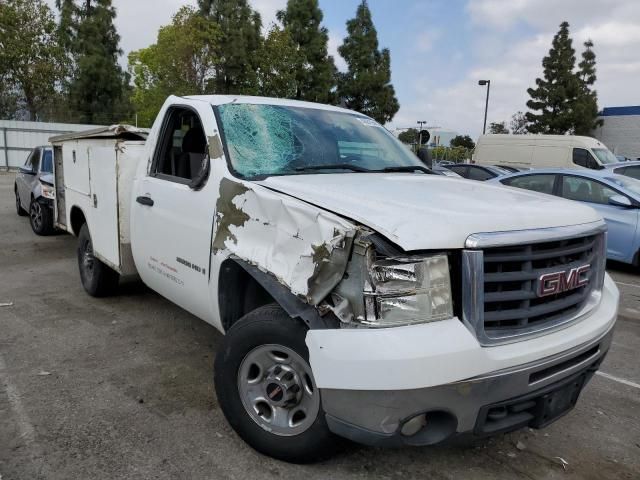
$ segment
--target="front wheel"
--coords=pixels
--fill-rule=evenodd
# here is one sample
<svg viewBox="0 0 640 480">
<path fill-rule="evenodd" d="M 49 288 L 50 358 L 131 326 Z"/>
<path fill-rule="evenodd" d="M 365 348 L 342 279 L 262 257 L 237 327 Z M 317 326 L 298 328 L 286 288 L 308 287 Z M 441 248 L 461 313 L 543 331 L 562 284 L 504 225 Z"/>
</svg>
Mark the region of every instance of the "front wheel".
<svg viewBox="0 0 640 480">
<path fill-rule="evenodd" d="M 53 217 L 51 208 L 40 203 L 37 199 L 33 199 L 31 202 L 29 214 L 30 218 L 30 223 L 33 231 L 38 235 L 43 236 L 50 235 L 54 232 L 53 223 Z"/>
<path fill-rule="evenodd" d="M 78 237 L 78 244 L 77 253 L 79 269 L 82 284 L 84 288 L 91 296 L 98 297 L 106 296 L 114 293 L 117 288 L 119 279 L 119 274 L 94 256 L 92 241 L 86 222 L 81 228 Z"/>
<path fill-rule="evenodd" d="M 307 330 L 301 322 L 291 318 L 278 305 L 266 305 L 251 312 L 238 321 L 227 333 L 216 357 L 214 378 L 218 401 L 228 421 L 241 438 L 259 452 L 281 460 L 298 463 L 310 462 L 329 456 L 336 448 L 336 438 L 329 430 L 326 422 L 319 391 L 315 384 L 309 361 L 305 339 Z"/>
</svg>

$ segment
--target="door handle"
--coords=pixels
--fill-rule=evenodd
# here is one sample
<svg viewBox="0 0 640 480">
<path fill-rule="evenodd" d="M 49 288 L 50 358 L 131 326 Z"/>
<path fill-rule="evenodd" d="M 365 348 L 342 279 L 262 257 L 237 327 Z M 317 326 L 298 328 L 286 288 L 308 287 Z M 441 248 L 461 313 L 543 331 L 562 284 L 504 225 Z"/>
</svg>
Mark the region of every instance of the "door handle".
<svg viewBox="0 0 640 480">
<path fill-rule="evenodd" d="M 143 205 L 149 206 L 153 206 L 154 204 L 154 202 L 150 197 L 146 196 L 138 196 L 136 199 L 137 202 Z"/>
</svg>

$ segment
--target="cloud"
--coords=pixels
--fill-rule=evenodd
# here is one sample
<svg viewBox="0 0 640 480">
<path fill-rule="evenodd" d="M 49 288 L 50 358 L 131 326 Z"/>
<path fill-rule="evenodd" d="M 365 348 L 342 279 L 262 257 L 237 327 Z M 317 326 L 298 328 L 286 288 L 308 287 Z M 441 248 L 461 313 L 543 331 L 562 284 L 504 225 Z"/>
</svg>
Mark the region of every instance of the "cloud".
<svg viewBox="0 0 640 480">
<path fill-rule="evenodd" d="M 262 19 L 263 31 L 267 31 L 271 29 L 271 26 L 277 22 L 276 15 L 279 10 L 283 10 L 286 6 L 286 0 L 251 0 L 251 4 L 254 9 L 260 13 Z"/>
<path fill-rule="evenodd" d="M 347 65 L 344 59 L 340 55 L 338 51 L 338 47 L 342 44 L 346 33 L 342 33 L 331 31 L 329 31 L 328 46 L 328 51 L 329 55 L 333 56 L 335 64 L 338 70 L 343 72 L 347 70 Z"/>
</svg>

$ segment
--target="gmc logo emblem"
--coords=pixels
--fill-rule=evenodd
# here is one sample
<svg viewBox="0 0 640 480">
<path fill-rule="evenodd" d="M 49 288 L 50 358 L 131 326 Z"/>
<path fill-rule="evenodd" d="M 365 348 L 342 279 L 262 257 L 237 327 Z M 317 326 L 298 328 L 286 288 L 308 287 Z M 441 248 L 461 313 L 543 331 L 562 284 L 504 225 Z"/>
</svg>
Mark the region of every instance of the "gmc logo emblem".
<svg viewBox="0 0 640 480">
<path fill-rule="evenodd" d="M 542 297 L 557 294 L 584 286 L 588 284 L 588 279 L 587 274 L 590 270 L 591 264 L 573 268 L 567 271 L 554 272 L 541 275 L 538 279 L 537 297 Z"/>
</svg>

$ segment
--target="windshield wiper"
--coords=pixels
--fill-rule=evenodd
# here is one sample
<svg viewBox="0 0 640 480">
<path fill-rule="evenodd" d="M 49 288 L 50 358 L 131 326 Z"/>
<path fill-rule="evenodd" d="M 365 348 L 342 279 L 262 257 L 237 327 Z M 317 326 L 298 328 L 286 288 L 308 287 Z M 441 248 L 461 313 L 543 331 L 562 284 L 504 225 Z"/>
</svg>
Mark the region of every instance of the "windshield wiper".
<svg viewBox="0 0 640 480">
<path fill-rule="evenodd" d="M 433 174 L 434 172 L 425 166 L 395 166 L 391 167 L 386 167 L 380 170 L 374 170 L 372 171 L 389 172 L 410 172 L 419 171 L 428 174 Z"/>
<path fill-rule="evenodd" d="M 331 164 L 327 165 L 312 165 L 300 167 L 295 168 L 296 171 L 303 171 L 326 170 L 350 170 L 356 172 L 375 172 L 375 170 L 370 170 L 365 168 L 350 164 Z"/>
</svg>

